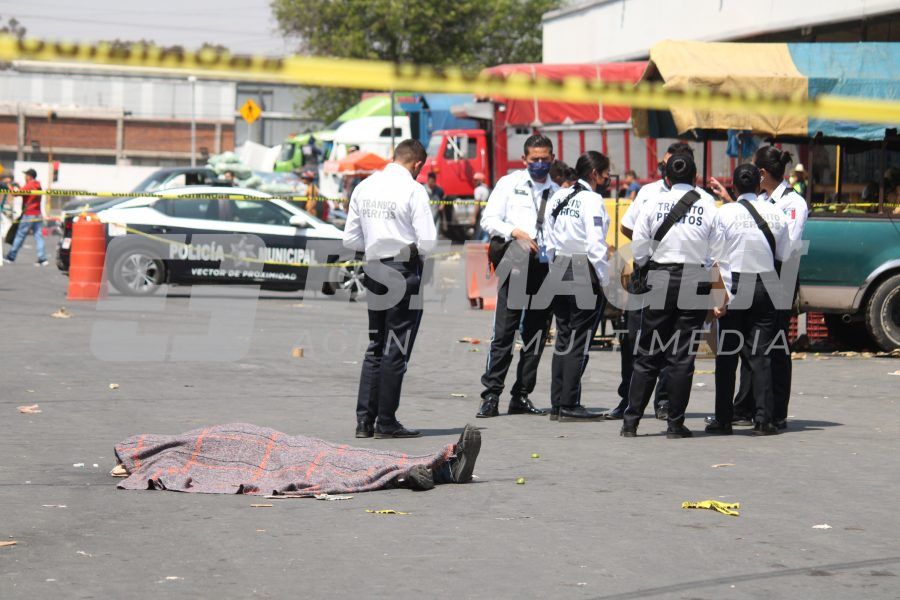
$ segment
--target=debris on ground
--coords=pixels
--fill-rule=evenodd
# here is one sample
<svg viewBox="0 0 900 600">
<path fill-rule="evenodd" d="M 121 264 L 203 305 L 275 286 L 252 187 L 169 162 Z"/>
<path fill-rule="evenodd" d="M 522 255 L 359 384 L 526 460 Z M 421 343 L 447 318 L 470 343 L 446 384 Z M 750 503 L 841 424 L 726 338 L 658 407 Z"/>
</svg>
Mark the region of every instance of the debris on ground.
<svg viewBox="0 0 900 600">
<path fill-rule="evenodd" d="M 366 513 L 372 514 L 387 515 L 408 515 L 411 513 L 398 511 L 393 509 L 377 509 L 379 510 L 366 509 Z"/>
<path fill-rule="evenodd" d="M 72 467 L 73 466 L 75 468 L 84 468 L 85 464 L 85 463 L 81 462 L 83 463 L 73 463 Z"/>
<path fill-rule="evenodd" d="M 481 351 L 477 348 L 472 347 L 474 348 L 469 348 L 468 352 L 479 352 Z"/>
<path fill-rule="evenodd" d="M 110 390 L 114 390 L 119 389 L 120 385 L 117 383 L 110 383 L 108 387 L 109 387 Z"/>
<path fill-rule="evenodd" d="M 354 497 L 351 495 L 334 495 L 326 493 L 316 494 L 313 498 L 317 500 L 330 501 L 338 501 L 349 500 Z"/>
<path fill-rule="evenodd" d="M 50 315 L 52 318 L 65 319 L 71 318 L 72 314 L 64 307 L 60 307 L 57 311 L 54 312 Z"/>
<path fill-rule="evenodd" d="M 703 375 L 707 375 L 714 374 L 716 370 L 695 370 L 695 374 Z"/>
<path fill-rule="evenodd" d="M 302 358 L 304 355 L 304 349 L 301 347 L 294 347 L 292 350 L 292 357 L 295 358 Z"/>
<path fill-rule="evenodd" d="M 520 477 L 516 479 L 516 484 L 520 485 L 524 485 L 526 482 L 525 478 L 524 477 Z"/>
<path fill-rule="evenodd" d="M 269 508 L 274 506 L 273 504 L 269 503 L 253 503 L 255 504 L 250 504 L 250 507 L 255 508 Z"/>
<path fill-rule="evenodd" d="M 67 508 L 67 505 L 53 504 L 45 504 L 41 506 L 43 507 L 52 508 Z"/>
<path fill-rule="evenodd" d="M 704 383 L 700 382 L 695 384 L 696 387 L 705 387 L 706 385 L 706 383 Z"/>
<path fill-rule="evenodd" d="M 739 516 L 740 503 L 729 503 L 713 500 L 705 500 L 707 501 L 692 502 L 686 501 L 682 503 L 681 507 L 684 509 L 705 509 L 714 510 L 723 514 L 731 516 Z"/>
<path fill-rule="evenodd" d="M 803 352 L 792 352 L 791 355 L 791 359 L 794 360 L 805 360 L 807 356 L 807 353 Z"/>
<path fill-rule="evenodd" d="M 466 394 L 462 393 L 452 393 L 451 392 L 450 397 L 457 398 L 466 398 L 467 396 Z"/>
<path fill-rule="evenodd" d="M 118 463 L 108 474 L 113 477 L 128 477 L 128 473 L 124 466 Z"/>
<path fill-rule="evenodd" d="M 18 406 L 17 409 L 19 413 L 28 414 L 36 414 L 42 412 L 37 403 L 32 405 L 28 405 Z"/>
<path fill-rule="evenodd" d="M 174 576 L 168 576 L 164 579 L 168 580 L 166 581 L 182 580 L 184 579 L 182 577 Z"/>
<path fill-rule="evenodd" d="M 460 343 L 468 343 L 470 344 L 477 345 L 481 343 L 481 340 L 477 338 L 465 337 L 462 338 L 457 341 Z"/>
<path fill-rule="evenodd" d="M 711 468 L 716 468 L 731 467 L 735 466 L 734 464 L 730 463 L 718 463 L 720 464 L 715 464 L 711 465 Z"/>
<path fill-rule="evenodd" d="M 7 547 L 17 545 L 17 541 L 15 540 L 10 540 L 8 541 L 0 541 L 0 547 Z"/>
<path fill-rule="evenodd" d="M 532 459 L 539 459 L 540 457 L 540 455 L 536 453 L 532 453 L 531 456 Z"/>
<path fill-rule="evenodd" d="M 525 519 L 529 519 L 534 518 L 531 516 L 523 515 L 523 516 L 501 517 L 495 517 L 495 520 L 507 521 Z"/>
<path fill-rule="evenodd" d="M 93 557 L 93 555 L 85 551 L 79 550 L 80 551 L 76 551 L 76 554 L 87 557 Z"/>
<path fill-rule="evenodd" d="M 816 529 L 825 530 L 833 528 L 830 525 L 826 524 L 817 524 L 819 525 L 815 525 L 811 528 Z"/>
<path fill-rule="evenodd" d="M 893 372 L 887 374 L 895 376 L 900 376 L 900 370 L 896 370 Z"/>
</svg>

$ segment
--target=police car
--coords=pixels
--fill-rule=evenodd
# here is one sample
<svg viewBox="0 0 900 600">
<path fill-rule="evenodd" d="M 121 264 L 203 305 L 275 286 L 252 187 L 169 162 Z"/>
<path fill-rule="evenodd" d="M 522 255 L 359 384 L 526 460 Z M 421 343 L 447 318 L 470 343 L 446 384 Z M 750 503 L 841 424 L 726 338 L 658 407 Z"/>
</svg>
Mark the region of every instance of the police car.
<svg viewBox="0 0 900 600">
<path fill-rule="evenodd" d="M 108 280 L 117 291 L 131 295 L 151 295 L 163 284 L 256 284 L 266 289 L 299 290 L 307 286 L 307 281 L 313 273 L 316 287 L 329 295 L 343 288 L 353 297 L 362 291 L 360 267 L 342 265 L 348 258 L 341 245 L 342 231 L 305 212 L 295 203 L 249 189 L 206 186 L 166 190 L 164 198 L 149 196 L 130 199 L 95 214 L 106 225 L 107 245 L 106 267 Z M 73 227 L 67 225 L 59 243 L 57 264 L 60 270 L 68 272 Z"/>
</svg>

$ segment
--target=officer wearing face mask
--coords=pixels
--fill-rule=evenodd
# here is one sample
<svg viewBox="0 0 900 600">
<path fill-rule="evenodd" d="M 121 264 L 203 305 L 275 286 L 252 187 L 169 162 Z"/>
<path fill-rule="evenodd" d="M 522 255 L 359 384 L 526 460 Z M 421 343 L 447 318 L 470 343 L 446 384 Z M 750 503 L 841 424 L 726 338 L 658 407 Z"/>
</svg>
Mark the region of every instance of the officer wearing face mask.
<svg viewBox="0 0 900 600">
<path fill-rule="evenodd" d="M 581 404 L 581 380 L 588 361 L 589 346 L 600 321 L 605 299 L 602 289 L 608 282 L 608 269 L 606 237 L 610 219 L 605 209 L 602 196 L 597 192 L 609 179 L 609 159 L 599 152 L 589 151 L 579 157 L 575 168 L 578 179 L 573 188 L 560 190 L 552 197 L 548 208 L 547 223 L 548 251 L 551 257 L 551 282 L 564 282 L 569 289 L 559 291 L 553 301 L 553 310 L 557 327 L 556 345 L 552 365 L 551 400 L 551 420 L 574 422 L 600 418 L 603 414 L 589 411 Z"/>
<path fill-rule="evenodd" d="M 536 295 L 548 272 L 549 259 L 545 249 L 544 221 L 548 199 L 559 187 L 548 177 L 554 158 L 552 141 L 544 135 L 534 134 L 526 140 L 522 159 L 528 168 L 505 175 L 497 183 L 482 214 L 481 225 L 490 237 L 489 258 L 499 274 L 527 275 L 526 292 L 528 296 Z M 504 277 L 499 284 L 493 334 L 485 372 L 481 380 L 483 387 L 481 406 L 476 416 L 480 418 L 499 416 L 499 403 L 507 372 L 511 366 L 516 330 L 520 331 L 523 343 L 516 372 L 516 379 L 510 391 L 509 414 L 545 415 L 546 411 L 536 408 L 528 396 L 534 390 L 538 366 L 549 328 L 551 313 L 550 307 L 533 309 L 510 300 L 510 277 Z"/>
</svg>

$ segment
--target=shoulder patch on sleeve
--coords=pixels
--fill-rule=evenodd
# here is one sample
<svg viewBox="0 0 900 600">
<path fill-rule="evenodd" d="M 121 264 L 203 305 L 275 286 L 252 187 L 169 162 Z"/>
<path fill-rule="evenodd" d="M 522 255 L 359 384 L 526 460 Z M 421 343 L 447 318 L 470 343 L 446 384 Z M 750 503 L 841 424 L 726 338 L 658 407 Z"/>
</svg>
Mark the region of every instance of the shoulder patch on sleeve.
<svg viewBox="0 0 900 600">
<path fill-rule="evenodd" d="M 603 224 L 603 220 L 601 216 L 594 216 L 593 218 L 594 226 L 601 227 L 602 227 Z"/>
</svg>

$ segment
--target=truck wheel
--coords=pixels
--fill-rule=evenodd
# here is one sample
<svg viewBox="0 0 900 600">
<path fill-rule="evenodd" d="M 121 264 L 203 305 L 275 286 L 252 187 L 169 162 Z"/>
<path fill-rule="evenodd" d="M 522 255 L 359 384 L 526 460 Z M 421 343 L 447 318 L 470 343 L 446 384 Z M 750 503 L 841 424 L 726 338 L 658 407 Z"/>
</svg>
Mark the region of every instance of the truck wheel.
<svg viewBox="0 0 900 600">
<path fill-rule="evenodd" d="M 165 279 L 165 267 L 164 262 L 155 257 L 155 253 L 142 247 L 134 247 L 123 250 L 112 262 L 112 268 L 109 279 L 113 287 L 122 294 L 134 296 L 149 296 L 156 292 Z"/>
<path fill-rule="evenodd" d="M 889 351 L 900 348 L 900 274 L 896 274 L 881 282 L 872 295 L 866 309 L 866 325 L 876 344 L 885 351 Z"/>
</svg>

